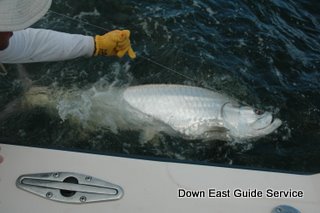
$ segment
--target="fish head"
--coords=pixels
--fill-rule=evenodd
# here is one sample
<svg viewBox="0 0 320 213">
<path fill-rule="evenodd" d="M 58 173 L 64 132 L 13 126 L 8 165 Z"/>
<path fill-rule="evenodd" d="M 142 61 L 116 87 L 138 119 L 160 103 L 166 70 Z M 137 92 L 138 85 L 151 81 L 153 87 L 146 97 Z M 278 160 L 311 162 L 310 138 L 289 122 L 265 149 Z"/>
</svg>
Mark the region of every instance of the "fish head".
<svg viewBox="0 0 320 213">
<path fill-rule="evenodd" d="M 231 136 L 235 138 L 246 139 L 256 138 L 264 136 L 270 134 L 280 126 L 281 126 L 281 120 L 274 117 L 271 112 L 262 111 L 262 110 L 255 109 L 249 106 L 242 106 L 235 104 L 230 103 L 226 103 L 222 109 L 222 117 L 225 125 L 229 130 Z"/>
</svg>

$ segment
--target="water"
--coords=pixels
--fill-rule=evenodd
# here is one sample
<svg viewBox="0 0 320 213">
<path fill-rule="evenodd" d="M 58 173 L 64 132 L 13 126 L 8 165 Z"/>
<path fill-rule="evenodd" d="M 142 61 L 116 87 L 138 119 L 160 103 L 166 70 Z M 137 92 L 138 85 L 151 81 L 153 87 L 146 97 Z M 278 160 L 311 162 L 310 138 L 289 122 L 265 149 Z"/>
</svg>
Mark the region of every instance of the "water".
<svg viewBox="0 0 320 213">
<path fill-rule="evenodd" d="M 133 48 L 138 54 L 137 60 L 105 58 L 78 59 L 64 62 L 31 64 L 25 65 L 32 80 L 38 85 L 68 90 L 87 89 L 97 82 L 104 82 L 118 86 L 152 83 L 176 83 L 204 87 L 224 93 L 246 103 L 268 111 L 273 111 L 284 123 L 276 133 L 249 143 L 228 143 L 220 141 L 186 141 L 182 139 L 161 135 L 152 143 L 139 143 L 139 133 L 135 132 L 121 131 L 117 133 L 100 128 L 88 131 L 67 121 L 62 121 L 59 116 L 41 107 L 20 111 L 0 124 L 1 140 L 18 144 L 104 153 L 109 153 L 198 162 L 266 169 L 276 169 L 293 172 L 320 172 L 320 166 L 320 91 L 320 24 L 320 5 L 319 1 L 243 0 L 226 1 L 218 0 L 187 0 L 163 1 L 97 0 L 93 1 L 75 0 L 66 1 L 56 0 L 52 6 L 52 10 L 92 24 L 90 25 L 51 13 L 34 26 L 67 32 L 92 35 L 105 33 L 102 28 L 109 30 L 121 28 L 131 30 Z M 7 77 L 0 77 L 0 104 L 4 106 L 21 95 L 23 91 L 14 66 L 7 66 L 9 73 Z M 144 57 L 152 59 L 180 73 L 180 75 L 153 63 Z"/>
</svg>

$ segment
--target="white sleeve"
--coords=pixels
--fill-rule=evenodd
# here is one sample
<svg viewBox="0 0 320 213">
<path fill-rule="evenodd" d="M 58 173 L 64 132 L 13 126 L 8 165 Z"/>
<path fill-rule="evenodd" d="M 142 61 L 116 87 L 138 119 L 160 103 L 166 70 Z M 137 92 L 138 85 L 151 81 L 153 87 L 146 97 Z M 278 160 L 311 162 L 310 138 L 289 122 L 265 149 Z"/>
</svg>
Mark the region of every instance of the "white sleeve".
<svg viewBox="0 0 320 213">
<path fill-rule="evenodd" d="M 88 57 L 92 56 L 94 51 L 94 41 L 93 37 L 75 34 L 64 33 L 50 30 L 29 28 L 24 30 L 13 32 L 13 36 L 10 38 L 9 45 L 6 49 L 0 52 L 0 63 L 20 63 L 43 62 L 65 60 L 71 59 L 83 56 Z"/>
</svg>

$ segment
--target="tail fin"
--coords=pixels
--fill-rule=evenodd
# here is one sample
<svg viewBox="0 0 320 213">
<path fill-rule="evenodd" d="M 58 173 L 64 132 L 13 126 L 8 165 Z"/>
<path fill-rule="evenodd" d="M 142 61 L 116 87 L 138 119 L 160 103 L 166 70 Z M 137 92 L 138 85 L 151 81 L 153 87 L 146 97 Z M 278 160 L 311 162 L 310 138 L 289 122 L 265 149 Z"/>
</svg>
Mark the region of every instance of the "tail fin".
<svg viewBox="0 0 320 213">
<path fill-rule="evenodd" d="M 5 120 L 13 114 L 19 111 L 20 110 L 21 102 L 19 98 L 17 99 L 16 99 L 7 104 L 4 108 L 5 109 L 0 112 L 0 122 L 4 121 Z"/>
<path fill-rule="evenodd" d="M 4 106 L 0 113 L 0 121 L 3 121 L 9 117 L 13 114 L 18 112 L 21 108 L 21 98 L 17 98 L 15 99 Z M 32 82 L 28 75 L 26 70 L 24 66 L 22 64 L 18 64 L 17 66 L 18 74 L 18 79 L 21 83 L 23 88 L 23 93 L 24 93 L 30 89 L 32 85 Z"/>
<path fill-rule="evenodd" d="M 32 85 L 32 80 L 30 79 L 28 74 L 25 68 L 22 64 L 17 64 L 18 75 L 18 79 L 21 83 L 23 87 L 24 92 L 30 89 Z"/>
<path fill-rule="evenodd" d="M 1 62 L 0 64 L 0 69 L 1 67 L 0 71 L 0 75 L 2 76 L 6 76 L 8 72 L 7 71 L 7 70 L 3 64 Z"/>
</svg>

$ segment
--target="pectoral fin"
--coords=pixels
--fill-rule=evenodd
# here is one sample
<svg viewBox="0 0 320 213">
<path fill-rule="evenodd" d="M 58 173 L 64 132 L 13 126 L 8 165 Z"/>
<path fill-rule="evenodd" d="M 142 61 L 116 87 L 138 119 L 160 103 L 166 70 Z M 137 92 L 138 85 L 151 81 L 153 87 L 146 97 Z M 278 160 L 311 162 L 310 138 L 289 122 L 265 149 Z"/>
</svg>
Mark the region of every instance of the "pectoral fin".
<svg viewBox="0 0 320 213">
<path fill-rule="evenodd" d="M 149 128 L 146 129 L 140 133 L 140 135 L 139 139 L 140 143 L 144 144 L 150 141 L 154 138 L 157 133 L 153 129 Z"/>
<path fill-rule="evenodd" d="M 211 129 L 207 131 L 203 134 L 205 135 L 204 141 L 219 140 L 227 141 L 231 139 L 230 138 L 227 133 L 228 133 L 229 130 L 227 128 L 219 126 L 214 126 L 216 127 L 209 128 Z"/>
<path fill-rule="evenodd" d="M 214 126 L 216 127 L 211 127 L 209 131 L 207 132 L 218 133 L 225 133 L 229 131 L 227 128 L 220 126 Z"/>
</svg>

